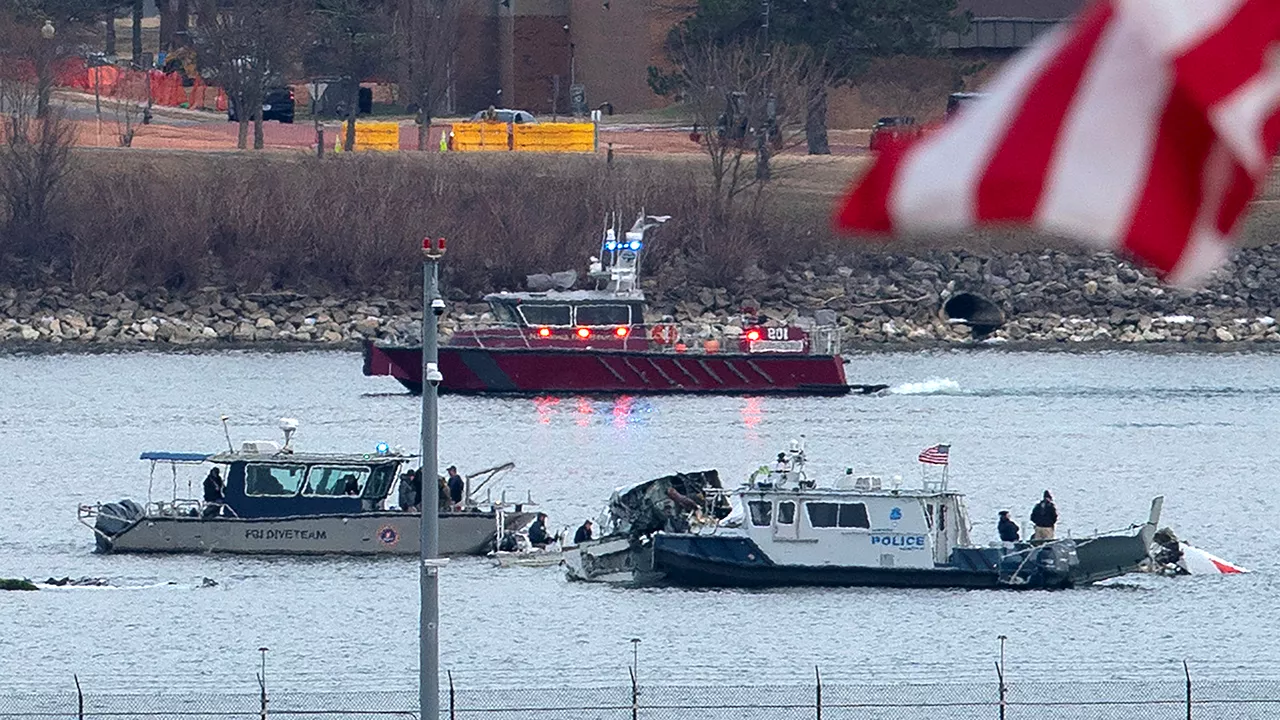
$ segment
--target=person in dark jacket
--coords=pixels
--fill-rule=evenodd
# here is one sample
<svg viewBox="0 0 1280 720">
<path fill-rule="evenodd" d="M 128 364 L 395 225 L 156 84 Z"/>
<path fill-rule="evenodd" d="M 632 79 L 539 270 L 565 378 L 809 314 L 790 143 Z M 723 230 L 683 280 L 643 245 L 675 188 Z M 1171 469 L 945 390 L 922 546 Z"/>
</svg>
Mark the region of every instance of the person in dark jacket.
<svg viewBox="0 0 1280 720">
<path fill-rule="evenodd" d="M 588 519 L 577 530 L 574 536 L 574 544 L 580 544 L 593 539 L 593 525 L 592 521 Z"/>
<path fill-rule="evenodd" d="M 1058 517 L 1056 508 L 1049 490 L 1045 490 L 1042 499 L 1033 509 L 1030 518 L 1034 528 L 1032 540 L 1054 540 L 1054 530 Z"/>
<path fill-rule="evenodd" d="M 218 467 L 213 467 L 205 478 L 203 484 L 203 497 L 205 505 L 202 511 L 202 518 L 218 517 L 221 513 L 225 502 L 225 485 Z"/>
<path fill-rule="evenodd" d="M 450 501 L 452 505 L 456 506 L 462 504 L 464 497 L 464 481 L 458 472 L 456 466 L 451 465 L 447 468 L 448 476 L 447 483 Z"/>
<path fill-rule="evenodd" d="M 547 515 L 539 512 L 534 522 L 530 527 L 528 531 L 528 537 L 531 544 L 537 547 L 544 547 L 554 541 L 554 539 L 547 530 L 546 525 Z"/>
<path fill-rule="evenodd" d="M 404 474 L 401 479 L 402 484 L 400 498 L 402 509 L 407 512 L 420 512 L 422 499 L 421 469 Z"/>
<path fill-rule="evenodd" d="M 1014 543 L 1020 541 L 1020 527 L 1009 516 L 1009 511 L 1006 510 L 999 513 L 998 531 L 1001 541 L 1008 543 Z"/>
</svg>

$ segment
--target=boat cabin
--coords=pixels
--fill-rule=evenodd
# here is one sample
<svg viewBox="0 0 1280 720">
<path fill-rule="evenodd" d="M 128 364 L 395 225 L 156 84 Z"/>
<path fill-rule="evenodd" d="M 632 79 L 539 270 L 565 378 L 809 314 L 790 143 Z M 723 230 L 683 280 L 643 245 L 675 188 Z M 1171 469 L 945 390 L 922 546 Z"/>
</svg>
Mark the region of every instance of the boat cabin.
<svg viewBox="0 0 1280 720">
<path fill-rule="evenodd" d="M 177 466 L 183 464 L 212 465 L 219 468 L 224 481 L 224 502 L 229 514 L 243 518 L 256 518 L 360 513 L 381 510 L 402 466 L 411 460 L 408 456 L 390 452 L 362 454 L 296 453 L 281 449 L 273 442 L 245 442 L 240 451 L 211 454 L 156 452 L 143 452 L 140 459 L 151 461 L 153 487 L 156 464 L 168 463 L 174 468 L 174 506 L 180 502 L 177 496 Z M 187 483 L 189 492 L 201 498 L 203 476 Z"/>
<path fill-rule="evenodd" d="M 834 487 L 819 487 L 805 472 L 793 453 L 792 467 L 756 476 L 738 495 L 744 511 L 741 528 L 776 563 L 812 566 L 853 565 L 869 567 L 928 568 L 949 563 L 953 549 L 970 545 L 969 521 L 962 494 L 947 490 L 944 482 L 925 482 L 922 488 L 902 489 L 900 477 L 888 481 L 880 476 L 854 476 L 851 472 L 841 477 Z"/>
</svg>

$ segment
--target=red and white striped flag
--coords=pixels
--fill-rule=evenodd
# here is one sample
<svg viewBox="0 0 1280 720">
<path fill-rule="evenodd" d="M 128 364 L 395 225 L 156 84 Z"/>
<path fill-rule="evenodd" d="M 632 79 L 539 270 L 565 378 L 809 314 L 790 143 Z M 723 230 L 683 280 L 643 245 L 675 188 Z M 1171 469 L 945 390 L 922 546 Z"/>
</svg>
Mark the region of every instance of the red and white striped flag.
<svg viewBox="0 0 1280 720">
<path fill-rule="evenodd" d="M 986 97 L 964 108 L 948 126 L 900 152 L 883 154 L 855 186 L 837 215 L 837 227 L 851 232 L 904 234 L 959 232 L 991 224 L 1018 224 L 1138 257 L 1173 282 L 1187 285 L 1202 279 L 1229 256 L 1237 224 L 1258 187 L 1265 181 L 1280 134 L 1280 0 L 1097 0 L 1071 25 L 1058 28 L 1009 64 L 993 82 Z"/>
</svg>

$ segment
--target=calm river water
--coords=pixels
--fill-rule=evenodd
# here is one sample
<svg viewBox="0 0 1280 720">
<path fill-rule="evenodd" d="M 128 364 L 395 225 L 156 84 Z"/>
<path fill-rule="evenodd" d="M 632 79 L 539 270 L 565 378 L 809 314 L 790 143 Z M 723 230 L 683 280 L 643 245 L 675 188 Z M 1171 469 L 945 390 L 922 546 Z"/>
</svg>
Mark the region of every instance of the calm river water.
<svg viewBox="0 0 1280 720">
<path fill-rule="evenodd" d="M 830 677 L 990 676 L 999 634 L 1007 635 L 1011 672 L 1118 675 L 1187 657 L 1200 672 L 1229 676 L 1274 668 L 1280 660 L 1280 614 L 1276 530 L 1280 356 L 1017 353 L 980 351 L 860 355 L 848 366 L 851 382 L 891 382 L 894 391 L 876 397 L 796 398 L 442 399 L 441 460 L 467 470 L 513 459 L 518 467 L 505 481 L 513 493 L 531 491 L 559 526 L 574 526 L 598 511 L 613 487 L 675 470 L 713 467 L 736 482 L 801 434 L 807 434 L 811 471 L 834 473 L 848 466 L 918 479 L 917 452 L 936 442 L 952 442 L 952 484 L 968 493 L 976 541 L 994 539 L 996 511 L 1009 508 L 1023 521 L 1044 488 L 1053 489 L 1063 518 L 1059 529 L 1080 532 L 1121 527 L 1145 518 L 1152 495 L 1165 494 L 1165 522 L 1195 543 L 1257 571 L 1244 577 L 1127 578 L 1098 587 L 1060 592 L 787 589 L 771 591 L 626 590 L 566 582 L 559 569 L 497 569 L 480 558 L 453 562 L 442 575 L 442 665 L 471 686 L 541 679 L 551 684 L 576 665 L 575 681 L 624 685 L 637 637 L 641 679 L 742 679 L 744 669 L 766 672 L 771 681 L 810 677 L 815 663 Z M 149 472 L 137 453 L 150 449 L 214 451 L 225 445 L 218 417 L 230 415 L 234 439 L 277 439 L 276 418 L 299 418 L 298 446 L 315 450 L 370 450 L 380 441 L 417 448 L 419 402 L 389 379 L 361 377 L 359 356 L 347 353 L 0 356 L 0 577 L 100 576 L 119 588 L 0 593 L 0 676 L 10 686 L 66 689 L 73 672 L 95 687 L 251 687 L 264 645 L 275 684 L 302 689 L 412 686 L 417 666 L 417 575 L 412 560 L 100 556 L 74 514 L 77 503 L 145 497 Z"/>
</svg>

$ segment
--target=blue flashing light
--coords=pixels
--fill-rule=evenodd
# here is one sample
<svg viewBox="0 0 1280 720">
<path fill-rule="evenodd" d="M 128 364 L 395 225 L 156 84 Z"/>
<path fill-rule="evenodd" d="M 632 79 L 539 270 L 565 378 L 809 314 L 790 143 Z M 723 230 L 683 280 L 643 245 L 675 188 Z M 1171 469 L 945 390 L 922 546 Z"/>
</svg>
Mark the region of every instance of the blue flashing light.
<svg viewBox="0 0 1280 720">
<path fill-rule="evenodd" d="M 605 243 L 605 249 L 609 251 L 613 251 L 617 249 L 618 245 L 617 241 L 610 240 Z"/>
<path fill-rule="evenodd" d="M 389 451 L 389 447 L 388 443 L 384 442 L 380 442 L 375 446 L 376 452 L 380 455 L 386 455 Z"/>
<path fill-rule="evenodd" d="M 628 245 L 629 249 L 633 251 L 637 251 L 641 249 L 642 245 L 641 241 L 637 240 L 632 240 Z"/>
</svg>

